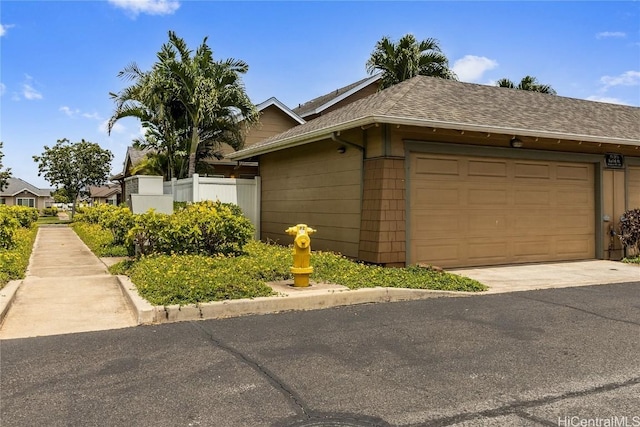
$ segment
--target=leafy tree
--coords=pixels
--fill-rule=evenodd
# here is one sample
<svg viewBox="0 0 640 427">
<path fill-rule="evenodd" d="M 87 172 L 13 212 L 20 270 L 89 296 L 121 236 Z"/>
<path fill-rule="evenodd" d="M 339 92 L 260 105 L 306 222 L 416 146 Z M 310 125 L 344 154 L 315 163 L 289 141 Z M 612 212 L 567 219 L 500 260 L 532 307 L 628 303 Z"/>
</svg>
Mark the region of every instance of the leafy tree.
<svg viewBox="0 0 640 427">
<path fill-rule="evenodd" d="M 63 188 L 59 188 L 52 192 L 52 196 L 54 200 L 55 203 L 62 203 L 64 204 L 71 203 L 71 200 L 68 195 L 65 189 Z"/>
<path fill-rule="evenodd" d="M 525 76 L 517 85 L 512 81 L 506 78 L 499 79 L 496 83 L 496 86 L 536 92 L 549 94 L 556 95 L 556 91 L 549 85 L 544 84 L 540 84 L 535 77 L 529 76 Z"/>
<path fill-rule="evenodd" d="M 34 161 L 38 164 L 39 176 L 43 175 L 46 180 L 57 189 L 63 189 L 73 203 L 71 217 L 75 215 L 75 206 L 79 196 L 87 191 L 90 186 L 100 186 L 107 182 L 113 158 L 113 154 L 108 150 L 103 149 L 97 144 L 83 140 L 72 144 L 67 138 L 58 140 L 53 147 L 44 146 L 44 152 L 39 156 L 33 156 Z"/>
<path fill-rule="evenodd" d="M 126 68 L 118 75 L 124 78 L 134 80 L 134 84 L 117 94 L 110 94 L 116 102 L 116 110 L 110 121 L 110 129 L 121 117 L 138 117 L 147 130 L 145 141 L 139 141 L 141 146 L 154 147 L 159 152 L 167 153 L 170 161 L 183 154 L 189 157 L 187 175 L 191 177 L 195 173 L 199 155 L 203 155 L 225 142 L 235 149 L 241 148 L 244 142 L 244 129 L 257 121 L 258 113 L 245 91 L 239 75 L 247 72 L 249 66 L 241 60 L 229 59 L 215 62 L 206 37 L 195 52 L 190 51 L 185 42 L 170 30 L 169 41 L 163 45 L 157 55 L 158 60 L 149 72 L 142 72 L 135 64 Z"/>
<path fill-rule="evenodd" d="M 448 79 L 457 80 L 457 75 L 448 67 L 448 59 L 442 52 L 437 39 L 429 38 L 418 42 L 412 34 L 406 34 L 396 44 L 389 37 L 384 37 L 377 42 L 375 48 L 366 64 L 367 73 L 371 74 L 382 72 L 381 84 L 380 88 L 383 89 L 419 75 L 430 76 Z"/>
<path fill-rule="evenodd" d="M 0 191 L 3 191 L 8 185 L 8 180 L 11 176 L 11 169 L 9 168 L 5 169 L 7 170 L 2 170 L 3 166 L 2 161 L 2 157 L 3 159 L 4 155 L 2 151 L 3 146 L 3 142 L 0 142 Z"/>
</svg>

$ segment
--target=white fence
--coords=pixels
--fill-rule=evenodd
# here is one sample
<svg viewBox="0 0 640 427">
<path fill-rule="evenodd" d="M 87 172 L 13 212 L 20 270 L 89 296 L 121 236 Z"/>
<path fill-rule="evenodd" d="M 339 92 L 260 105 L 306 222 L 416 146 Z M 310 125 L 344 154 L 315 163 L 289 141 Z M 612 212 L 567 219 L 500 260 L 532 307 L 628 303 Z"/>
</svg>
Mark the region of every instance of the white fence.
<svg viewBox="0 0 640 427">
<path fill-rule="evenodd" d="M 252 179 L 199 177 L 196 173 L 193 177 L 179 180 L 175 179 L 163 183 L 164 194 L 172 194 L 175 202 L 195 202 L 209 200 L 236 204 L 241 208 L 244 214 L 252 223 L 256 230 L 255 238 L 259 238 L 260 234 L 260 176 Z"/>
</svg>

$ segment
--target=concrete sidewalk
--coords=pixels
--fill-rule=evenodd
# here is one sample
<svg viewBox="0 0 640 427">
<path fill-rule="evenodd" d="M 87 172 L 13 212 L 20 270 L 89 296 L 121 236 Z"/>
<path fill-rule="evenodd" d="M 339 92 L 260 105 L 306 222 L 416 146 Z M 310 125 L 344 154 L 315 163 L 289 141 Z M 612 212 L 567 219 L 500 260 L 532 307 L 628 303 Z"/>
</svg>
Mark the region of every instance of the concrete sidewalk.
<svg viewBox="0 0 640 427">
<path fill-rule="evenodd" d="M 8 310 L 0 327 L 0 339 L 19 338 L 111 329 L 133 326 L 137 324 L 122 292 L 117 278 L 109 274 L 106 267 L 79 238 L 70 227 L 41 227 L 38 232 L 26 276 L 24 280 L 11 282 L 1 291 L 3 297 L 13 299 L 3 304 Z"/>
</svg>

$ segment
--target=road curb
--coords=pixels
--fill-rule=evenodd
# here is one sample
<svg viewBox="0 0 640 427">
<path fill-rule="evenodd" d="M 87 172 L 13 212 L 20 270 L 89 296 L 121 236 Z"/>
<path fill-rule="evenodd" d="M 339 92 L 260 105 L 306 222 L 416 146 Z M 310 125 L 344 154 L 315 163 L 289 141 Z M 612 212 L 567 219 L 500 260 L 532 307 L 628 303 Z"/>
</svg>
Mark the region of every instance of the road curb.
<svg viewBox="0 0 640 427">
<path fill-rule="evenodd" d="M 3 322 L 12 304 L 16 297 L 17 292 L 23 281 L 21 280 L 14 280 L 8 282 L 0 291 L 0 324 Z"/>
<path fill-rule="evenodd" d="M 129 304 L 136 314 L 138 324 L 154 324 L 187 321 L 236 317 L 248 315 L 268 314 L 289 311 L 304 311 L 360 304 L 417 300 L 446 297 L 465 297 L 470 296 L 474 293 L 384 287 L 353 290 L 344 289 L 321 292 L 310 290 L 290 294 L 249 299 L 230 300 L 196 304 L 160 306 L 154 306 L 138 295 L 136 287 L 127 276 L 117 275 L 118 281 Z"/>
</svg>

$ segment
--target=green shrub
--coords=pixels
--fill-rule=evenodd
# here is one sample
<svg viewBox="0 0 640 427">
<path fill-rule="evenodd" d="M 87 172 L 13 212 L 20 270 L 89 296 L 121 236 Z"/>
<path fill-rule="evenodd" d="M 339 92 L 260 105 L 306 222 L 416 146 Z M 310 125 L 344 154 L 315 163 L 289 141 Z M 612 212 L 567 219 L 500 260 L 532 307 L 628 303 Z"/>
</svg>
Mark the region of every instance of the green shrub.
<svg viewBox="0 0 640 427">
<path fill-rule="evenodd" d="M 117 209 L 117 207 L 110 204 L 103 203 L 90 207 L 83 207 L 77 209 L 74 217 L 74 222 L 84 222 L 94 224 L 98 224 L 102 216 Z"/>
<path fill-rule="evenodd" d="M 20 225 L 17 219 L 16 219 L 7 209 L 0 210 L 0 248 L 8 249 L 14 247 L 14 236 L 16 232 Z"/>
<path fill-rule="evenodd" d="M 242 253 L 243 248 L 252 237 L 254 230 L 253 226 L 236 205 L 207 201 L 190 204 L 170 215 L 161 214 L 151 211 L 134 217 L 134 226 L 130 229 L 126 240 L 128 245 L 136 248 L 136 252 L 145 255 L 155 253 L 169 254 L 176 253 L 184 254 L 227 255 L 236 255 Z"/>
<path fill-rule="evenodd" d="M 0 289 L 9 281 L 24 278 L 29 261 L 34 242 L 36 237 L 38 228 L 35 225 L 28 228 L 19 227 L 15 230 L 14 237 L 14 246 L 10 249 L 0 249 Z"/>
<path fill-rule="evenodd" d="M 83 222 L 73 222 L 72 227 L 76 233 L 81 239 L 91 250 L 95 254 L 100 257 L 113 257 L 128 256 L 129 254 L 126 246 L 113 244 L 113 236 L 111 232 L 102 228 L 99 224 L 95 224 Z"/>
<path fill-rule="evenodd" d="M 134 216 L 127 206 L 121 206 L 119 207 L 115 207 L 103 210 L 99 218 L 99 224 L 105 229 L 110 230 L 113 236 L 113 244 L 120 245 L 125 245 L 127 234 L 134 224 Z"/>
<path fill-rule="evenodd" d="M 20 226 L 25 228 L 29 228 L 38 220 L 39 214 L 37 209 L 24 206 L 15 205 L 11 206 L 4 205 L 0 205 L 0 211 L 12 216 L 19 222 Z"/>
<path fill-rule="evenodd" d="M 56 216 L 58 212 L 58 211 L 57 207 L 53 206 L 52 207 L 44 208 L 43 211 L 43 215 L 46 216 Z"/>
</svg>

